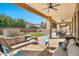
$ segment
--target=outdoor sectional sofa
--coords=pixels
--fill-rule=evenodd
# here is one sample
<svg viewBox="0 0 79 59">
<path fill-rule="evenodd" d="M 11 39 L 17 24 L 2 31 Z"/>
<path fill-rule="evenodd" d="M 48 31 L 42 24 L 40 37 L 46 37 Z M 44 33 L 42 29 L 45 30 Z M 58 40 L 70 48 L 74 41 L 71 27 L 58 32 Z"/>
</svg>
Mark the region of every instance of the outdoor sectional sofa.
<svg viewBox="0 0 79 59">
<path fill-rule="evenodd" d="M 79 48 L 76 44 L 76 41 L 74 39 L 70 39 L 68 42 L 66 41 L 61 44 L 63 45 L 61 45 L 56 49 L 54 54 L 52 55 L 55 56 L 79 56 Z"/>
<path fill-rule="evenodd" d="M 24 35 L 20 35 L 22 36 L 18 36 L 7 38 L 0 38 L 0 43 L 7 47 L 11 50 L 14 50 L 27 45 L 30 44 L 34 44 L 38 41 L 26 41 L 25 37 L 27 36 Z M 27 37 L 28 39 L 28 36 Z"/>
</svg>

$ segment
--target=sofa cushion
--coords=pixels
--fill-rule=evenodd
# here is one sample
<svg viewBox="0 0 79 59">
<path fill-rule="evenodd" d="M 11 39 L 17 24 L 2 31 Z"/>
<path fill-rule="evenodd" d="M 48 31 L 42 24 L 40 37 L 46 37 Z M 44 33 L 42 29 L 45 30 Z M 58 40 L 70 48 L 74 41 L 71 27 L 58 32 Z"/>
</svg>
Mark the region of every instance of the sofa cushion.
<svg viewBox="0 0 79 59">
<path fill-rule="evenodd" d="M 67 50 L 68 56 L 79 56 L 79 47 L 77 47 L 75 43 L 76 43 L 74 39 L 71 39 L 69 42 L 68 47 L 67 45 Z"/>
<path fill-rule="evenodd" d="M 15 45 L 16 44 L 15 39 L 7 39 L 10 44 L 11 45 Z"/>
<path fill-rule="evenodd" d="M 63 50 L 67 50 L 68 41 L 66 39 L 61 46 Z"/>
<path fill-rule="evenodd" d="M 24 42 L 25 41 L 25 37 L 23 36 L 19 36 L 15 37 L 15 39 L 17 44 L 20 43 Z"/>
<path fill-rule="evenodd" d="M 67 56 L 68 55 L 67 52 L 62 49 L 62 47 L 58 47 L 55 51 L 53 55 L 54 56 Z"/>
<path fill-rule="evenodd" d="M 6 39 L 0 39 L 0 44 L 5 45 L 3 46 L 7 47 L 7 45 L 5 41 L 4 40 Z"/>
<path fill-rule="evenodd" d="M 21 43 L 11 46 L 12 49 L 15 49 L 20 47 L 24 45 L 30 44 L 32 42 L 24 42 L 22 43 Z"/>
</svg>

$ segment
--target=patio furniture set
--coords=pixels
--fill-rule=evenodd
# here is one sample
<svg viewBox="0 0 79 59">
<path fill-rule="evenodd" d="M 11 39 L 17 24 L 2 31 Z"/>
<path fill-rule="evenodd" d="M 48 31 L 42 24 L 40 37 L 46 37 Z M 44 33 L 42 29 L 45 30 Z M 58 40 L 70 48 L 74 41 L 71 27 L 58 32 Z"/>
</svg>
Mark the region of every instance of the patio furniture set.
<svg viewBox="0 0 79 59">
<path fill-rule="evenodd" d="M 67 39 L 63 42 L 60 42 L 58 49 L 57 47 L 53 55 L 54 56 L 79 56 L 79 46 L 77 44 L 75 38 L 76 40 L 76 38 L 72 36 L 69 36 L 65 38 Z"/>
<path fill-rule="evenodd" d="M 47 55 L 47 51 L 46 50 L 47 46 L 39 44 L 38 43 L 37 38 L 36 37 L 27 35 L 28 36 L 24 35 L 20 35 L 22 36 L 10 37 L 2 37 L 1 35 L 0 39 L 1 37 L 0 42 L 0 44 L 3 46 L 8 48 L 7 52 L 8 51 L 10 52 L 6 53 L 4 53 L 6 51 L 4 49 L 2 52 L 5 54 L 3 55 L 9 55 L 22 56 L 22 55 L 25 56 L 30 56 L 43 55 Z M 14 52 L 15 50 L 16 52 L 17 53 Z M 3 52 L 3 51 L 4 51 L 4 52 Z"/>
</svg>

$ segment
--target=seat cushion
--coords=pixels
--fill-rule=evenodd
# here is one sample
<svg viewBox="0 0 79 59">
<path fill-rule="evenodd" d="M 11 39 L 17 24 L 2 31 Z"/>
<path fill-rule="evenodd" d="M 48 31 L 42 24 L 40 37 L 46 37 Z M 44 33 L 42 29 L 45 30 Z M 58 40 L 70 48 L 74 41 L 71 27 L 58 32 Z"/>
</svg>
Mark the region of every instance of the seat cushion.
<svg viewBox="0 0 79 59">
<path fill-rule="evenodd" d="M 17 44 L 20 43 L 24 42 L 25 41 L 25 37 L 23 36 L 19 36 L 15 37 L 15 39 Z"/>
<path fill-rule="evenodd" d="M 20 47 L 27 44 L 30 44 L 32 42 L 24 42 L 11 46 L 12 50 L 13 49 Z"/>
<path fill-rule="evenodd" d="M 67 56 L 68 55 L 66 50 L 65 52 L 62 48 L 63 47 L 59 47 L 55 50 L 55 54 L 54 52 L 53 56 Z"/>
<path fill-rule="evenodd" d="M 68 41 L 66 39 L 62 44 L 61 46 L 63 50 L 67 50 Z"/>
<path fill-rule="evenodd" d="M 76 43 L 74 39 L 71 39 L 69 42 L 68 46 L 67 47 L 68 56 L 79 56 L 79 47 L 77 47 L 75 43 Z"/>
<path fill-rule="evenodd" d="M 15 39 L 7 39 L 7 40 L 10 44 L 11 46 L 16 44 Z"/>
</svg>

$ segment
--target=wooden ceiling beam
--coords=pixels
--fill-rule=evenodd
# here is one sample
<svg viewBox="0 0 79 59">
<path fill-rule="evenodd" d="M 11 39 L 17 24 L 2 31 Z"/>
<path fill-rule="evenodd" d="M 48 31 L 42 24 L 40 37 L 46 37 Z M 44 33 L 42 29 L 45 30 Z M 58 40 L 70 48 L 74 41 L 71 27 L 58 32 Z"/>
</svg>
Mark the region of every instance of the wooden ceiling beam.
<svg viewBox="0 0 79 59">
<path fill-rule="evenodd" d="M 57 22 L 50 17 L 52 16 L 48 16 L 48 21 L 52 23 L 56 23 L 57 25 Z"/>
<path fill-rule="evenodd" d="M 24 3 L 12 3 L 15 4 L 17 6 L 18 6 L 24 9 L 36 14 L 47 19 L 49 22 L 48 17 L 50 16 L 47 16 L 39 11 L 34 9 L 34 8 L 31 7 Z M 51 20 L 53 23 L 57 23 L 55 20 L 51 19 Z"/>
<path fill-rule="evenodd" d="M 14 3 L 15 5 L 20 7 L 31 12 L 41 16 L 47 19 L 49 17 L 43 14 L 39 11 L 38 11 L 24 3 Z"/>
</svg>

